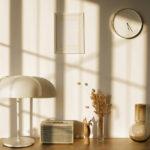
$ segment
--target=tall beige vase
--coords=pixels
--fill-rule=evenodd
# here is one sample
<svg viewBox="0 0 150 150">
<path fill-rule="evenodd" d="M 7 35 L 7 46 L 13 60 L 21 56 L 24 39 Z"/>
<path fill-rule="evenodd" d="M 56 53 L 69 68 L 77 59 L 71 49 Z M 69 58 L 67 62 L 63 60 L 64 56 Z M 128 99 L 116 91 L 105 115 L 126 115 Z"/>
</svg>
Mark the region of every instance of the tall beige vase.
<svg viewBox="0 0 150 150">
<path fill-rule="evenodd" d="M 147 124 L 145 123 L 146 119 L 146 105 L 144 104 L 135 104 L 135 120 L 136 124 L 135 122 L 130 128 L 129 133 L 130 138 L 135 141 L 144 141 L 148 139 L 150 135 L 150 130 Z"/>
</svg>

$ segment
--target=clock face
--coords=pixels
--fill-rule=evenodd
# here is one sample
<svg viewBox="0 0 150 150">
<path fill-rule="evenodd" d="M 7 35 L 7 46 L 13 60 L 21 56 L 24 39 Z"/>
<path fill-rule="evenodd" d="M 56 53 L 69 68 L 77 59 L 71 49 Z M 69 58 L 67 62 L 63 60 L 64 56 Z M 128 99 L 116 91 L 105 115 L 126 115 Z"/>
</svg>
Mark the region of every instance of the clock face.
<svg viewBox="0 0 150 150">
<path fill-rule="evenodd" d="M 120 36 L 124 38 L 132 38 L 136 36 L 141 32 L 142 28 L 143 25 L 142 20 L 139 14 L 135 11 L 131 9 L 123 9 L 119 11 L 115 14 L 113 21 L 113 27 L 116 33 Z"/>
</svg>

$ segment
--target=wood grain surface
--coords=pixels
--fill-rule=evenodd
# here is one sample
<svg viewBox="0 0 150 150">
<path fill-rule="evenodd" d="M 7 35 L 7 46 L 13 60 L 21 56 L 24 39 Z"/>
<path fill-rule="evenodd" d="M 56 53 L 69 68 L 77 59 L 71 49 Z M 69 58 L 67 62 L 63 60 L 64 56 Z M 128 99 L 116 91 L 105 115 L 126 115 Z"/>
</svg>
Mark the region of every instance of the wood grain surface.
<svg viewBox="0 0 150 150">
<path fill-rule="evenodd" d="M 99 143 L 98 144 L 97 139 L 90 139 L 90 145 L 85 145 L 84 143 L 84 139 L 75 139 L 73 144 L 71 145 L 57 145 L 41 144 L 39 139 L 37 139 L 35 140 L 35 144 L 32 146 L 24 148 L 12 148 L 6 147 L 2 145 L 2 141 L 5 139 L 0 139 L 0 150 L 35 150 L 150 150 L 150 140 L 148 140 L 144 142 L 137 142 L 130 140 L 132 139 L 126 138 L 120 138 L 116 139 L 115 138 L 111 139 L 105 139 L 103 143 Z"/>
</svg>

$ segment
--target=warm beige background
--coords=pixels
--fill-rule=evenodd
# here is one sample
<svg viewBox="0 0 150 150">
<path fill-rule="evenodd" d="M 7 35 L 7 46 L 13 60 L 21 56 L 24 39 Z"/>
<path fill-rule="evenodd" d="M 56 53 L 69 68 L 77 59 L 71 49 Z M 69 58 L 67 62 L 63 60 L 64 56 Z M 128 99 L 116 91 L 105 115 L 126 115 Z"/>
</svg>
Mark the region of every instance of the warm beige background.
<svg viewBox="0 0 150 150">
<path fill-rule="evenodd" d="M 98 88 L 107 94 L 111 96 L 112 110 L 105 118 L 105 137 L 109 137 L 113 138 L 117 137 L 121 138 L 125 137 L 129 137 L 129 128 L 134 122 L 134 108 L 135 103 L 150 103 L 150 81 L 148 77 L 150 76 L 150 66 L 149 37 L 150 17 L 149 0 L 92 0 L 24 0 L 0 0 L 0 77 L 11 75 L 30 75 L 43 77 L 51 81 L 56 88 L 57 94 L 57 98 L 53 99 L 34 99 L 33 128 L 33 136 L 39 136 L 40 122 L 44 119 L 54 117 L 61 120 L 65 119 L 72 120 L 76 120 L 75 124 L 80 128 L 75 128 L 76 137 L 83 137 L 83 130 L 82 121 L 84 117 L 91 119 L 95 116 L 89 96 L 90 88 Z M 70 54 L 58 55 L 54 54 L 54 12 L 84 12 L 85 18 L 85 54 Z M 113 13 L 123 8 L 130 8 L 134 9 L 140 13 L 144 22 L 143 32 L 136 38 L 128 40 L 120 38 L 113 33 L 109 25 L 110 19 Z M 15 100 L 9 100 L 0 98 L 0 137 L 16 136 L 16 107 Z M 29 136 L 29 99 L 24 99 L 21 105 L 21 135 Z M 96 137 L 96 120 L 91 128 L 91 137 Z M 81 82 L 83 86 L 78 86 L 76 82 Z M 90 109 L 85 109 L 84 106 L 90 106 Z M 89 87 L 84 86 L 87 81 Z M 149 115 L 147 119 L 149 124 Z"/>
</svg>

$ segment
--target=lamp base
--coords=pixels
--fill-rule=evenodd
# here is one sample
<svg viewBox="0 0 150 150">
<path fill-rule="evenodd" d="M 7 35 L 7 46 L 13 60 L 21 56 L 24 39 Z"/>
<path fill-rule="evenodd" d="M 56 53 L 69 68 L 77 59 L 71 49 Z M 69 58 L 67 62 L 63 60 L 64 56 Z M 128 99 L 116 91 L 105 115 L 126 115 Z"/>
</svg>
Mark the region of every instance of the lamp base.
<svg viewBox="0 0 150 150">
<path fill-rule="evenodd" d="M 9 147 L 26 147 L 30 146 L 34 144 L 34 139 L 27 137 L 20 137 L 20 141 L 17 141 L 17 137 L 10 137 L 8 138 L 3 141 L 3 145 Z"/>
</svg>

